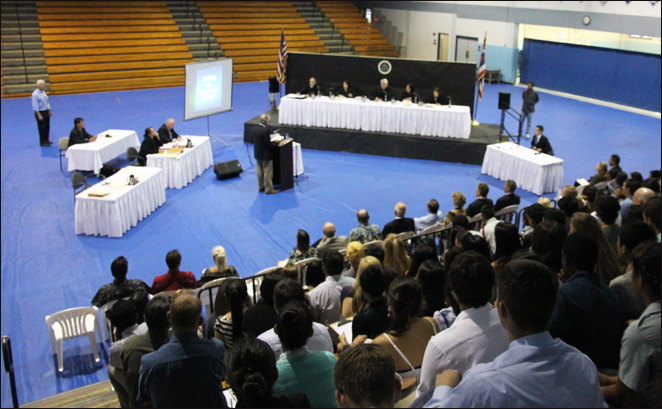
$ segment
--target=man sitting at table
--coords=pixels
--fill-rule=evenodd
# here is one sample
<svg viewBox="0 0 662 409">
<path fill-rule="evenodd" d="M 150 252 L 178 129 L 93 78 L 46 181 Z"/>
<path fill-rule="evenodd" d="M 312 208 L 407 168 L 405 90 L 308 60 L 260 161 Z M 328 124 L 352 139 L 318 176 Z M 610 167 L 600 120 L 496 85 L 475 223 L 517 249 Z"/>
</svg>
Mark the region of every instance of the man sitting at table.
<svg viewBox="0 0 662 409">
<path fill-rule="evenodd" d="M 302 94 L 306 96 L 314 95 L 318 95 L 320 93 L 320 89 L 318 85 L 316 83 L 316 79 L 312 76 L 309 81 L 309 85 L 303 87 L 302 90 L 296 95 Z"/>
<path fill-rule="evenodd" d="M 92 142 L 96 140 L 98 136 L 88 134 L 85 128 L 84 120 L 78 116 L 74 121 L 75 127 L 71 130 L 69 138 L 68 147 L 70 147 L 76 144 Z"/>
<path fill-rule="evenodd" d="M 387 79 L 383 78 L 380 82 L 380 87 L 373 92 L 373 96 L 375 101 L 387 101 L 391 99 L 395 98 L 395 96 L 391 89 L 388 87 L 389 83 Z"/>
<path fill-rule="evenodd" d="M 168 143 L 181 137 L 175 132 L 174 128 L 175 120 L 172 118 L 168 118 L 164 124 L 159 128 L 158 132 L 159 138 L 162 143 Z"/>
<path fill-rule="evenodd" d="M 535 131 L 534 137 L 532 140 L 531 146 L 533 150 L 553 156 L 554 154 L 552 147 L 547 137 L 542 134 L 544 129 L 542 125 L 537 125 Z"/>
<path fill-rule="evenodd" d="M 145 131 L 144 138 L 142 143 L 138 154 L 142 160 L 140 164 L 145 165 L 146 163 L 146 155 L 151 154 L 155 154 L 159 152 L 159 147 L 163 145 L 163 142 L 159 139 L 159 134 L 154 131 L 152 127 L 148 127 Z"/>
</svg>

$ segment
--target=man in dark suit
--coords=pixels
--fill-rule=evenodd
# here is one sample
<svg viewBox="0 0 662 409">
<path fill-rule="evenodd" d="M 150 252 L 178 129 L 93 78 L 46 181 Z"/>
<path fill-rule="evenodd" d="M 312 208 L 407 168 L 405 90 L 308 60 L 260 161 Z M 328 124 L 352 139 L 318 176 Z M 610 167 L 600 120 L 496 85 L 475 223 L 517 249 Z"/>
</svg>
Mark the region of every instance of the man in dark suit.
<svg viewBox="0 0 662 409">
<path fill-rule="evenodd" d="M 615 154 L 612 154 L 609 160 L 609 166 L 611 167 L 608 171 L 612 180 L 616 179 L 617 175 L 622 172 L 622 170 L 620 166 L 620 156 Z"/>
<path fill-rule="evenodd" d="M 75 127 L 71 130 L 69 138 L 68 147 L 70 147 L 76 144 L 92 142 L 96 140 L 97 136 L 90 135 L 86 132 L 85 127 L 84 120 L 77 116 L 74 120 Z"/>
<path fill-rule="evenodd" d="M 172 118 L 168 118 L 164 124 L 158 129 L 159 140 L 163 143 L 168 143 L 174 140 L 179 138 L 179 135 L 175 132 L 174 128 L 175 120 Z"/>
<path fill-rule="evenodd" d="M 468 206 L 466 211 L 469 218 L 473 217 L 481 212 L 482 207 L 486 205 L 493 205 L 493 201 L 487 198 L 489 191 L 489 186 L 484 183 L 479 183 L 476 189 L 476 193 L 477 199 Z"/>
<path fill-rule="evenodd" d="M 257 162 L 257 173 L 259 188 L 259 192 L 266 192 L 266 194 L 274 194 L 280 192 L 273 189 L 273 160 L 271 148 L 271 130 L 268 124 L 271 116 L 265 114 L 261 114 L 259 122 L 259 126 L 254 129 L 253 139 L 254 147 L 254 156 Z"/>
<path fill-rule="evenodd" d="M 382 232 L 382 237 L 386 238 L 388 234 L 395 233 L 393 234 L 398 234 L 406 232 L 414 232 L 416 231 L 414 219 L 405 217 L 406 211 L 406 206 L 403 202 L 398 202 L 395 206 L 395 210 L 394 210 L 396 218 L 392 221 L 385 225 Z"/>
<path fill-rule="evenodd" d="M 150 127 L 145 130 L 143 142 L 142 143 L 138 154 L 140 157 L 139 164 L 146 165 L 146 156 L 149 154 L 157 154 L 159 151 L 159 147 L 163 145 L 163 143 L 160 139 L 159 134 L 154 131 L 152 127 Z"/>
<path fill-rule="evenodd" d="M 507 180 L 504 187 L 504 191 L 506 194 L 497 200 L 495 207 L 495 212 L 499 211 L 506 207 L 520 204 L 520 197 L 514 194 L 517 187 L 516 182 L 512 180 Z"/>
<path fill-rule="evenodd" d="M 554 154 L 552 147 L 547 137 L 542 134 L 544 129 L 542 125 L 535 126 L 536 127 L 534 136 L 531 143 L 531 148 L 539 152 L 547 154 L 553 156 Z"/>
<path fill-rule="evenodd" d="M 376 89 L 373 93 L 373 97 L 375 101 L 387 101 L 392 99 L 396 97 L 393 92 L 388 86 L 389 84 L 387 79 L 383 78 L 380 82 L 380 87 Z"/>
<path fill-rule="evenodd" d="M 296 94 L 302 94 L 306 96 L 315 95 L 317 96 L 320 92 L 320 88 L 319 87 L 316 83 L 316 79 L 312 76 L 309 81 L 309 85 L 304 86 L 301 91 Z"/>
</svg>

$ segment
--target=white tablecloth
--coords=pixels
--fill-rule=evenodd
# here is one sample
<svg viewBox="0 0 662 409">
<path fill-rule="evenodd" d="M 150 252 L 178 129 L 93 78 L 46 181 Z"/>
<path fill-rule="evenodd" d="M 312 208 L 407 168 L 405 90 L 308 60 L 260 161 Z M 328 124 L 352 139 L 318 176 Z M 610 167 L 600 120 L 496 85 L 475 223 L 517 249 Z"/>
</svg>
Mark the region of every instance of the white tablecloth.
<svg viewBox="0 0 662 409">
<path fill-rule="evenodd" d="M 293 162 L 294 176 L 300 175 L 304 173 L 304 168 L 302 158 L 301 144 L 293 141 Z"/>
<path fill-rule="evenodd" d="M 448 137 L 468 139 L 471 131 L 471 119 L 469 106 L 419 106 L 414 104 L 406 105 L 399 101 L 395 103 L 368 101 L 362 102 L 360 98 L 345 98 L 333 100 L 328 97 L 297 99 L 291 94 L 281 99 L 281 103 L 279 111 L 279 123 L 291 125 L 338 128 L 378 132 L 413 134 L 440 137 Z"/>
<path fill-rule="evenodd" d="M 513 179 L 520 188 L 530 191 L 538 195 L 551 192 L 555 192 L 562 188 L 563 180 L 563 160 L 510 142 L 488 145 L 482 167 L 482 173 L 504 180 Z"/>
<path fill-rule="evenodd" d="M 120 237 L 131 228 L 154 211 L 166 201 L 164 172 L 161 168 L 137 167 L 130 166 L 121 170 L 114 175 L 76 195 L 75 212 L 75 228 L 76 234 L 98 235 L 113 237 Z M 110 194 L 103 197 L 89 197 L 87 194 L 96 190 L 109 190 Z M 129 175 L 134 175 L 140 182 L 133 186 L 126 185 Z M 124 184 L 127 186 L 119 187 L 109 186 L 112 184 Z"/>
<path fill-rule="evenodd" d="M 184 144 L 186 139 L 190 139 L 194 148 L 184 148 L 184 152 L 176 157 L 167 157 L 162 154 L 153 154 L 147 155 L 147 167 L 157 167 L 163 169 L 166 181 L 166 187 L 180 189 L 184 187 L 208 168 L 213 165 L 213 159 L 211 146 L 209 137 L 205 136 L 183 136 Z"/>
<path fill-rule="evenodd" d="M 96 141 L 87 143 L 77 144 L 68 148 L 65 155 L 68 159 L 68 171 L 81 170 L 91 170 L 98 174 L 104 163 L 113 159 L 126 152 L 128 147 L 140 147 L 140 142 L 135 131 L 110 129 L 99 133 Z M 112 136 L 109 138 L 104 136 L 108 134 Z"/>
</svg>

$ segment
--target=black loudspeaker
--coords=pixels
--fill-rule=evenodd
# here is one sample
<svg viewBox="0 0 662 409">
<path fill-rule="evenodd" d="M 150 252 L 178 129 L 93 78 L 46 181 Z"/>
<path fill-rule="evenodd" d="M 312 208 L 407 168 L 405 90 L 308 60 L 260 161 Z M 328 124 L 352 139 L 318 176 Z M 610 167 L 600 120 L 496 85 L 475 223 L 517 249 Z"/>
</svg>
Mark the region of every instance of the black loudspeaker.
<svg viewBox="0 0 662 409">
<path fill-rule="evenodd" d="M 279 82 L 278 82 L 276 77 L 270 77 L 269 80 L 269 92 L 272 93 L 278 93 L 279 91 Z"/>
<path fill-rule="evenodd" d="M 214 168 L 214 172 L 216 175 L 218 180 L 224 180 L 232 178 L 237 177 L 243 172 L 243 170 L 238 160 L 229 161 L 215 164 Z"/>
<path fill-rule="evenodd" d="M 498 109 L 502 110 L 506 110 L 510 108 L 510 99 L 511 95 L 510 93 L 506 93 L 500 92 L 499 94 Z"/>
</svg>

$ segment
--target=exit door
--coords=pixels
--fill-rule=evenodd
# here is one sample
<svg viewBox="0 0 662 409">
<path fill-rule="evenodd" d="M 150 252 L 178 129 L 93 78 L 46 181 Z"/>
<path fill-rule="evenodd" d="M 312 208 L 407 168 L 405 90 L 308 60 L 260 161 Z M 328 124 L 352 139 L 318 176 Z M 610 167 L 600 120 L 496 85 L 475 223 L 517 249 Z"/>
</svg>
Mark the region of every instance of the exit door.
<svg viewBox="0 0 662 409">
<path fill-rule="evenodd" d="M 464 62 L 477 63 L 477 56 L 478 38 L 474 38 L 457 36 L 456 39 L 456 47 L 455 62 Z"/>
</svg>

